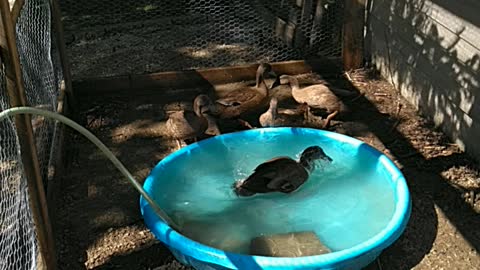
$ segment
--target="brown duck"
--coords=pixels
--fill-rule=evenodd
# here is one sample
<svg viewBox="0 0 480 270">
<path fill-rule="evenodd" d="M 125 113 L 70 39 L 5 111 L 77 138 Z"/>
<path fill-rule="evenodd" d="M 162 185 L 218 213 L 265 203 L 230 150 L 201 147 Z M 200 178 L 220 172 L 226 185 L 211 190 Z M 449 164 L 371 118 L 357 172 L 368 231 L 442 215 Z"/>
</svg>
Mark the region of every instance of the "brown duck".
<svg viewBox="0 0 480 270">
<path fill-rule="evenodd" d="M 192 139 L 196 140 L 197 137 L 205 133 L 207 129 L 214 130 L 219 129 L 216 128 L 215 119 L 210 116 L 211 113 L 215 111 L 215 106 L 211 99 L 207 96 L 202 94 L 196 97 L 193 103 L 193 111 L 187 110 L 178 111 L 170 115 L 166 123 L 167 130 L 173 138 L 175 138 L 178 147 L 181 148 L 185 140 Z"/>
<path fill-rule="evenodd" d="M 306 104 L 301 104 L 298 109 L 290 109 L 278 108 L 278 100 L 276 97 L 272 97 L 270 101 L 270 106 L 268 110 L 261 114 L 259 118 L 259 122 L 262 127 L 306 127 L 324 129 L 328 126 L 331 118 L 323 119 L 320 117 L 315 115 L 310 111 L 310 107 Z"/>
<path fill-rule="evenodd" d="M 270 127 L 293 126 L 303 126 L 307 125 L 310 113 L 308 107 L 309 106 L 301 106 L 300 110 L 296 111 L 286 109 L 282 110 L 279 110 L 278 105 L 278 100 L 275 96 L 270 99 L 270 104 L 268 110 L 261 114 L 259 118 L 259 122 L 262 127 Z"/>
<path fill-rule="evenodd" d="M 263 63 L 258 66 L 256 74 L 256 85 L 253 87 L 248 86 L 240 88 L 230 92 L 225 96 L 217 100 L 216 101 L 218 108 L 218 114 L 221 119 L 225 119 L 240 118 L 246 113 L 256 109 L 262 106 L 265 106 L 268 100 L 268 92 L 269 88 L 265 82 L 265 77 L 269 75 L 277 77 L 275 73 L 273 72 L 270 64 L 266 63 Z M 242 124 L 246 123 L 245 121 L 241 120 Z"/>
<path fill-rule="evenodd" d="M 325 111 L 328 115 L 327 117 L 326 126 L 328 126 L 330 120 L 338 114 L 342 114 L 348 112 L 349 110 L 347 107 L 326 85 L 320 84 L 311 85 L 303 88 L 300 88 L 297 78 L 287 75 L 280 75 L 280 83 L 282 84 L 289 83 L 292 90 L 292 95 L 296 102 L 302 104 L 306 103 L 309 107 Z"/>
<path fill-rule="evenodd" d="M 315 168 L 315 160 L 324 160 L 328 162 L 333 161 L 330 157 L 326 155 L 322 148 L 318 146 L 310 146 L 303 151 L 298 162 L 289 157 L 278 157 L 265 162 L 256 167 L 251 175 L 244 180 L 237 181 L 233 186 L 235 193 L 239 196 L 251 196 L 258 193 L 266 193 L 275 192 L 290 193 L 296 190 L 308 180 L 309 176 Z"/>
</svg>

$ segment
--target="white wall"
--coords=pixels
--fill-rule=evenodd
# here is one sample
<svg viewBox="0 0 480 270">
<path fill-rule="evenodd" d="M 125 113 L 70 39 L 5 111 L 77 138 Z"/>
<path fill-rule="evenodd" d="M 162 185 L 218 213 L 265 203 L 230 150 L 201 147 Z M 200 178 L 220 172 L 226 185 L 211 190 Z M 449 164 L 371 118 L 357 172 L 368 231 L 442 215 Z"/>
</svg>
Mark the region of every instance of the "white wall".
<svg viewBox="0 0 480 270">
<path fill-rule="evenodd" d="M 444 0 L 373 0 L 370 4 L 367 20 L 368 25 L 366 43 L 374 65 L 379 69 L 384 77 L 391 81 L 400 92 L 424 114 L 429 116 L 459 145 L 480 161 L 480 0 L 458 0 L 454 1 Z"/>
</svg>

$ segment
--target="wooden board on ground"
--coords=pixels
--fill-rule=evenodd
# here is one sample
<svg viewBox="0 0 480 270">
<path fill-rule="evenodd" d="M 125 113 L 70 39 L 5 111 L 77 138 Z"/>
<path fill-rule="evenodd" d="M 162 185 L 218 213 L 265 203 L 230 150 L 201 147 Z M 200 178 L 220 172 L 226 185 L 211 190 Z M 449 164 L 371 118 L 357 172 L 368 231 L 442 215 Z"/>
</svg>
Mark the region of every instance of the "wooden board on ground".
<svg viewBox="0 0 480 270">
<path fill-rule="evenodd" d="M 217 68 L 211 68 L 192 70 L 165 72 L 150 74 L 87 79 L 73 82 L 73 87 L 79 97 L 119 94 L 121 93 L 132 94 L 155 93 L 159 91 L 167 91 L 173 89 L 182 89 L 196 87 L 212 88 L 214 85 L 238 82 L 249 80 L 254 80 L 258 64 L 247 65 Z M 308 60 L 279 62 L 271 63 L 274 71 L 278 74 L 287 74 L 294 75 L 306 73 L 315 72 L 322 74 L 339 74 L 343 70 L 336 59 L 319 58 Z"/>
</svg>

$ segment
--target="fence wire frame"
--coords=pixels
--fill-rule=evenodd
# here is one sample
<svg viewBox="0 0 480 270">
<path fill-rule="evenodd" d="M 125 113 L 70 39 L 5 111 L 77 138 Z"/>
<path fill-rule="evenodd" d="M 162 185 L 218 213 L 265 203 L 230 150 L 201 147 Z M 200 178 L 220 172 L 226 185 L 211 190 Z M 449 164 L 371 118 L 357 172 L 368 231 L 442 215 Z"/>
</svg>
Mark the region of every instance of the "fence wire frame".
<svg viewBox="0 0 480 270">
<path fill-rule="evenodd" d="M 20 153 L 20 147 L 13 119 L 0 122 L 0 257 L 0 270 L 9 269 L 37 269 L 39 252 L 35 228 L 29 204 L 28 189 Z M 58 49 L 55 45 L 52 27 L 50 4 L 49 0 L 25 0 L 15 27 L 16 39 L 22 70 L 23 81 L 28 105 L 49 110 L 56 111 L 60 85 L 63 78 L 59 57 Z M 49 189 L 49 172 L 56 163 L 55 159 L 57 151 L 55 141 L 58 137 L 55 122 L 41 117 L 33 116 L 32 123 L 36 147 L 45 190 Z M 4 110 L 10 107 L 6 86 L 5 68 L 4 63 L 0 63 L 0 109 Z"/>
<path fill-rule="evenodd" d="M 0 225 L 0 258 L 0 270 L 15 269 L 36 269 L 37 243 L 32 214 L 30 209 L 27 182 L 25 177 L 23 165 L 20 152 L 20 147 L 13 119 L 10 119 L 0 122 Z M 0 109 L 3 110 L 10 107 L 8 98 L 6 94 L 6 88 L 5 67 L 1 62 L 0 81 Z"/>
<path fill-rule="evenodd" d="M 266 61 L 273 62 L 295 60 L 302 60 L 315 56 L 340 57 L 342 49 L 342 31 L 345 0 L 248 0 L 132 0 L 116 1 L 112 0 L 94 1 L 60 0 L 63 22 L 68 50 L 72 66 L 72 75 L 77 79 L 148 73 L 251 64 Z"/>
</svg>

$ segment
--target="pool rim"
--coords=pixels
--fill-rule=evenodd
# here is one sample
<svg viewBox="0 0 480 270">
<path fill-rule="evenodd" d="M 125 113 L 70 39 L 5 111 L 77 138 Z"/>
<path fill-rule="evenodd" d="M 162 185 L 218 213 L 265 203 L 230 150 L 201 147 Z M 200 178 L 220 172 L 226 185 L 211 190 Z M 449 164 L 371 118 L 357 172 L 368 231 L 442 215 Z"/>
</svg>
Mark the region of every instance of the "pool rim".
<svg viewBox="0 0 480 270">
<path fill-rule="evenodd" d="M 237 269 L 236 265 L 231 262 L 229 258 L 233 256 L 252 259 L 261 267 L 289 266 L 293 269 L 305 266 L 330 266 L 344 263 L 371 252 L 376 251 L 380 252 L 394 242 L 403 232 L 409 220 L 411 211 L 411 202 L 409 190 L 404 175 L 386 155 L 362 141 L 346 135 L 329 131 L 302 127 L 271 127 L 246 130 L 223 134 L 194 143 L 180 149 L 163 158 L 151 171 L 145 181 L 143 186 L 146 192 L 150 194 L 155 176 L 164 166 L 179 156 L 201 145 L 212 141 L 244 134 L 250 136 L 270 132 L 292 134 L 300 132 L 313 134 L 350 144 L 357 149 L 362 144 L 373 154 L 377 156 L 379 161 L 392 176 L 391 184 L 394 189 L 396 198 L 394 214 L 386 226 L 372 237 L 350 248 L 325 254 L 301 257 L 270 257 L 244 254 L 229 252 L 199 243 L 175 231 L 157 217 L 141 195 L 140 202 L 141 212 L 148 228 L 158 239 L 170 247 L 175 249 L 183 254 L 204 262 Z"/>
</svg>

